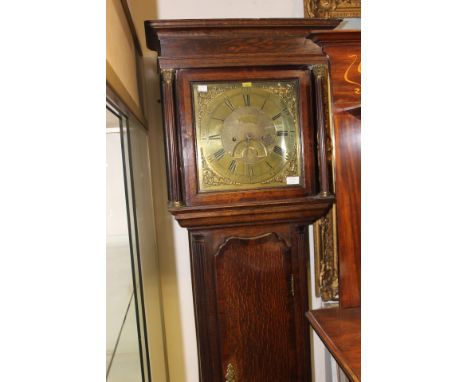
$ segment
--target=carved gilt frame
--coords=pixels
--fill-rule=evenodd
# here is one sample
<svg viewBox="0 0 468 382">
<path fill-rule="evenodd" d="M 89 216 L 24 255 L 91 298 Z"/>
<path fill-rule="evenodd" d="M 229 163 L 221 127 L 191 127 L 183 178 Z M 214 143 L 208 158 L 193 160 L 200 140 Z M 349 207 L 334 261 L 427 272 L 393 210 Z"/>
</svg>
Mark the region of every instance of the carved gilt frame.
<svg viewBox="0 0 468 382">
<path fill-rule="evenodd" d="M 336 210 L 334 204 L 328 214 L 314 223 L 313 230 L 314 239 L 315 275 L 315 291 L 316 297 L 320 297 L 323 302 L 335 301 L 339 301 L 339 286 L 338 259 L 336 235 Z"/>
<path fill-rule="evenodd" d="M 304 0 L 304 14 L 306 18 L 361 18 L 361 0 Z"/>
<path fill-rule="evenodd" d="M 315 296 L 321 298 L 323 302 L 339 301 L 339 278 L 336 219 L 336 204 L 334 203 L 327 215 L 317 220 L 313 225 L 314 253 L 315 283 Z M 332 113 L 330 77 L 328 66 L 323 66 L 325 80 L 323 84 L 323 107 L 325 112 L 326 144 L 328 173 L 331 174 L 331 187 L 333 194 L 335 191 L 335 162 L 334 133 Z"/>
</svg>

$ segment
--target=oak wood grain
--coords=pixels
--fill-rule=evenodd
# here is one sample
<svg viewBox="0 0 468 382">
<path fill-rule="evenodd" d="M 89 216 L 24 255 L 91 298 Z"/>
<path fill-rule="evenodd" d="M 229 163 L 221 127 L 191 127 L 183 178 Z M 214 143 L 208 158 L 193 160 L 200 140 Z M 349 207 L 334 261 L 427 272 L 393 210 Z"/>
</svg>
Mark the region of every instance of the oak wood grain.
<svg viewBox="0 0 468 382">
<path fill-rule="evenodd" d="M 162 20 L 146 21 L 145 26 L 147 45 L 149 49 L 156 50 L 159 54 L 163 56 L 167 55 L 163 49 L 165 40 L 170 38 L 189 39 L 197 39 L 204 36 L 214 36 L 218 37 L 226 36 L 230 37 L 237 36 L 250 37 L 266 36 L 267 40 L 280 36 L 280 38 L 285 36 L 301 36 L 306 37 L 312 32 L 316 30 L 327 30 L 335 28 L 341 21 L 340 19 L 316 19 L 281 18 L 277 19 L 220 19 L 212 20 L 208 19 L 202 20 Z M 245 45 L 242 41 L 240 45 Z"/>
<path fill-rule="evenodd" d="M 222 55 L 210 54 L 204 55 L 202 60 L 198 57 L 185 56 L 179 57 L 160 57 L 158 61 L 160 69 L 164 69 L 175 68 L 179 69 L 196 68 L 222 68 L 229 67 L 234 69 L 238 68 L 253 67 L 258 67 L 301 66 L 305 63 L 327 64 L 327 60 L 323 54 L 298 54 L 286 56 L 282 55 L 266 53 L 261 55 L 257 54 L 248 54 L 246 53 L 241 56 L 237 55 Z"/>
<path fill-rule="evenodd" d="M 257 238 L 229 238 L 216 255 L 216 288 L 223 370 L 227 370 L 228 364 L 232 364 L 236 373 L 236 380 L 257 382 L 272 381 L 300 380 L 297 369 L 297 357 L 295 345 L 294 298 L 292 292 L 292 269 L 290 248 L 274 234 L 268 234 Z"/>
<path fill-rule="evenodd" d="M 327 197 L 316 196 L 312 197 L 290 199 L 269 201 L 258 201 L 254 203 L 235 203 L 220 205 L 171 208 L 169 210 L 174 215 L 181 226 L 189 228 L 203 227 L 204 228 L 216 226 L 220 227 L 230 225 L 245 225 L 286 222 L 294 222 L 298 223 L 311 224 L 320 217 L 325 215 L 330 208 L 334 200 L 333 196 Z"/>
<path fill-rule="evenodd" d="M 266 380 L 281 382 L 310 380 L 310 357 L 308 323 L 304 315 L 308 303 L 307 292 L 307 227 L 293 224 L 277 224 L 271 225 L 190 230 L 190 236 L 195 310 L 199 347 L 202 356 L 200 360 L 200 371 L 203 381 L 221 381 L 226 372 L 228 364 L 232 364 L 236 372 L 236 379 L 261 382 Z"/>
</svg>

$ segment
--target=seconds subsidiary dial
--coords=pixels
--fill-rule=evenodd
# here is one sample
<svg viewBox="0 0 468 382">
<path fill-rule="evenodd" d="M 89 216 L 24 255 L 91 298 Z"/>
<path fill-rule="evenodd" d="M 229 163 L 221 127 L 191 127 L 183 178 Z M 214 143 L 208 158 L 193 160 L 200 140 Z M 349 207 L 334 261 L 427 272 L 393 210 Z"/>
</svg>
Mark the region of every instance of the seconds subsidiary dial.
<svg viewBox="0 0 468 382">
<path fill-rule="evenodd" d="M 198 182 L 200 191 L 234 190 L 273 187 L 281 187 L 301 184 L 301 143 L 297 111 L 297 80 L 285 80 L 283 81 L 210 83 L 206 84 L 194 83 L 193 88 L 197 146 Z"/>
</svg>

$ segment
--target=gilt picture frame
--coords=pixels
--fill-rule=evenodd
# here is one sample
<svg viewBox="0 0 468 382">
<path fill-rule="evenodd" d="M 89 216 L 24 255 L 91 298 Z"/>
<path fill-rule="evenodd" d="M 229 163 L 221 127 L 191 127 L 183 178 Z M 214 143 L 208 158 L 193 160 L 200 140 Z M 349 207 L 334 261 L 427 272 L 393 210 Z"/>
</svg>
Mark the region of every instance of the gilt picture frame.
<svg viewBox="0 0 468 382">
<path fill-rule="evenodd" d="M 361 18 L 361 0 L 304 0 L 304 18 Z"/>
</svg>

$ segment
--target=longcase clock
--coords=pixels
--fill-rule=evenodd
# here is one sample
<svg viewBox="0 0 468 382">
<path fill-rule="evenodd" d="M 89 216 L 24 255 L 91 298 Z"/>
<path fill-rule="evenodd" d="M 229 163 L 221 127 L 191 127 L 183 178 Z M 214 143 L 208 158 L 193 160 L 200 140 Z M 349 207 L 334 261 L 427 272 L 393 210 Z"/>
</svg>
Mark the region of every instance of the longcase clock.
<svg viewBox="0 0 468 382">
<path fill-rule="evenodd" d="M 168 183 L 169 209 L 182 227 L 188 227 L 201 382 L 236 381 L 311 381 L 309 331 L 305 313 L 308 309 L 308 225 L 326 213 L 334 201 L 326 152 L 326 128 L 328 80 L 328 59 L 311 38 L 316 30 L 333 29 L 340 21 L 333 19 L 297 19 L 231 20 L 197 20 L 149 21 L 145 23 L 148 48 L 158 51 L 158 66 L 161 71 Z"/>
</svg>

